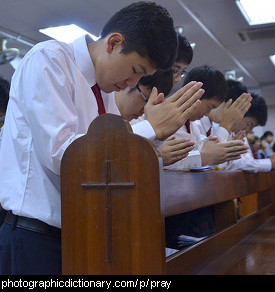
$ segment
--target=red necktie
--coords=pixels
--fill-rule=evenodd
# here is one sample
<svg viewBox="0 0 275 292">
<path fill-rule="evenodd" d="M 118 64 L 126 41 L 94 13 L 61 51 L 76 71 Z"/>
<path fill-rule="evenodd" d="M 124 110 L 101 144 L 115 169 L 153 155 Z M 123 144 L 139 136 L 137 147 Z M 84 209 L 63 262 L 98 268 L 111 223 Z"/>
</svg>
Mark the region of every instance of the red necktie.
<svg viewBox="0 0 275 292">
<path fill-rule="evenodd" d="M 206 134 L 208 138 L 210 136 L 211 132 L 211 127 L 210 127 Z"/>
<path fill-rule="evenodd" d="M 92 87 L 92 88 L 94 95 L 95 95 L 98 106 L 98 111 L 99 115 L 104 114 L 106 113 L 105 109 L 104 104 L 100 90 L 100 89 L 97 83 Z"/>
<path fill-rule="evenodd" d="M 185 124 L 186 128 L 187 128 L 187 132 L 190 134 L 191 134 L 190 125 L 190 120 L 188 119 Z"/>
</svg>

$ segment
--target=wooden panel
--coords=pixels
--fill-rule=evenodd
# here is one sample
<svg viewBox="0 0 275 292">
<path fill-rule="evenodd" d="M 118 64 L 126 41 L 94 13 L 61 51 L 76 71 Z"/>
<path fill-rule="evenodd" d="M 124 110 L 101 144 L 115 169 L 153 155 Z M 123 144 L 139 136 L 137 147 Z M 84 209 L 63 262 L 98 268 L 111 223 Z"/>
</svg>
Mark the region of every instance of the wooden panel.
<svg viewBox="0 0 275 292">
<path fill-rule="evenodd" d="M 252 232 L 270 218 L 272 210 L 272 206 L 268 206 L 262 210 L 247 217 L 240 221 L 236 224 L 206 239 L 167 258 L 166 265 L 166 274 L 197 274 L 204 268 Z"/>
<path fill-rule="evenodd" d="M 253 233 L 234 247 L 228 252 L 209 265 L 204 270 L 200 271 L 200 274 L 213 275 L 275 275 L 275 250 L 274 246 L 275 238 L 275 219 L 274 217 L 267 222 Z"/>
<path fill-rule="evenodd" d="M 257 193 L 242 197 L 238 202 L 238 206 L 240 218 L 244 217 L 258 210 L 258 195 Z"/>
<path fill-rule="evenodd" d="M 73 142 L 66 151 L 62 161 L 61 170 L 62 206 L 62 256 L 63 274 L 163 274 L 165 252 L 164 239 L 164 221 L 162 216 L 159 165 L 158 156 L 148 140 L 129 132 L 127 125 L 120 117 L 108 114 L 99 116 L 91 125 L 87 134 Z"/>
<path fill-rule="evenodd" d="M 259 173 L 220 171 L 197 172 L 179 171 L 164 171 L 164 185 L 165 216 L 169 216 L 188 211 L 231 200 L 240 197 L 254 193 L 257 191 L 263 191 L 269 189 L 271 185 L 270 176 L 266 173 Z"/>
<path fill-rule="evenodd" d="M 216 231 L 218 231 L 228 227 L 236 223 L 237 223 L 237 217 L 236 206 L 233 200 L 225 202 L 215 205 L 215 217 Z"/>
</svg>

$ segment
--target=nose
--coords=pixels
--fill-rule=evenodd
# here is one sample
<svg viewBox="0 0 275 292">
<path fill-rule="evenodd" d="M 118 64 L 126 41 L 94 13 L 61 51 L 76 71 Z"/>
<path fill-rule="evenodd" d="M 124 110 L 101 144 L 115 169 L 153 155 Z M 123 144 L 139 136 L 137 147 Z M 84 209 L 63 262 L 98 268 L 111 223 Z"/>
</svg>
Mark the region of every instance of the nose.
<svg viewBox="0 0 275 292">
<path fill-rule="evenodd" d="M 125 82 L 127 85 L 128 86 L 132 88 L 135 88 L 138 83 L 140 79 L 143 75 L 141 74 L 136 74 L 136 75 L 126 80 Z"/>
<path fill-rule="evenodd" d="M 182 80 L 182 79 L 181 75 L 174 77 L 174 85 Z"/>
</svg>

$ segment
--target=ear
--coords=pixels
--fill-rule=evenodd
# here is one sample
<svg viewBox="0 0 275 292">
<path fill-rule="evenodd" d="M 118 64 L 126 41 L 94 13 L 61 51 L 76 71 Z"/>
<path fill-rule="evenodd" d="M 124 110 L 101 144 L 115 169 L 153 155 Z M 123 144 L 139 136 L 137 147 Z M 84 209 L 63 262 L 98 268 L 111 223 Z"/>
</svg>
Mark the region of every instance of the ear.
<svg viewBox="0 0 275 292">
<path fill-rule="evenodd" d="M 124 42 L 124 38 L 122 34 L 118 33 L 114 33 L 110 34 L 107 40 L 107 47 L 106 49 L 107 53 L 110 53 L 115 49 L 119 47 L 122 49 Z"/>
</svg>

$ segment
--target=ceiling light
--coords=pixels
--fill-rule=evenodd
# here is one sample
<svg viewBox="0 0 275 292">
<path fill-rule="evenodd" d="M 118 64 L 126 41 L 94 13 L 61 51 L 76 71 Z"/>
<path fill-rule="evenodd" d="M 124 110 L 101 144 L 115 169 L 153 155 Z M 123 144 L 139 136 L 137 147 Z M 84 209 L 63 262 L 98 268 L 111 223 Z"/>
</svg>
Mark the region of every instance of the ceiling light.
<svg viewBox="0 0 275 292">
<path fill-rule="evenodd" d="M 275 55 L 271 55 L 270 58 L 270 59 L 274 66 L 275 66 Z"/>
<path fill-rule="evenodd" d="M 74 24 L 69 24 L 71 25 L 66 25 L 62 26 L 45 28 L 46 29 L 39 29 L 39 33 L 40 32 L 50 37 L 63 42 L 70 43 L 74 41 L 76 39 L 86 34 L 90 35 L 92 39 L 96 40 L 100 38 L 98 37 L 97 37 Z"/>
<path fill-rule="evenodd" d="M 274 23 L 275 21 L 275 1 L 273 0 L 236 0 L 236 3 L 242 13 L 249 24 L 250 25 L 256 25 L 270 23 Z"/>
</svg>

